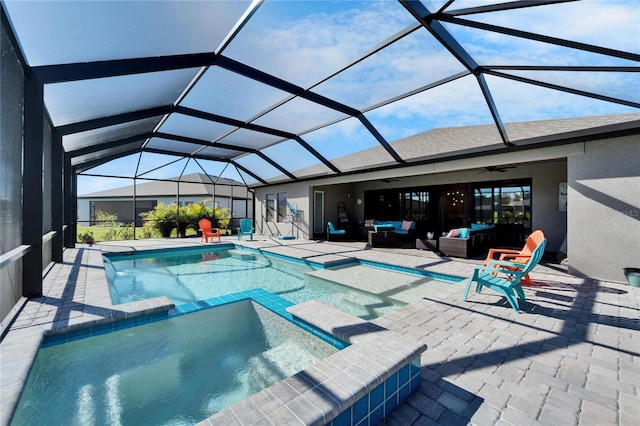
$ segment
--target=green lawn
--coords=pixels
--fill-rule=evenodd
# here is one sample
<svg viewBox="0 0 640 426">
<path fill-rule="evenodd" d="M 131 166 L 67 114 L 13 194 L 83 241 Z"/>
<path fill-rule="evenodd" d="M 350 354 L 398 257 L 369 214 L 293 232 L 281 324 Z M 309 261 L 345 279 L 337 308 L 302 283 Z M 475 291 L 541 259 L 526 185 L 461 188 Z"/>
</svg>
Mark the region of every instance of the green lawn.
<svg viewBox="0 0 640 426">
<path fill-rule="evenodd" d="M 117 226 L 110 227 L 106 226 L 95 226 L 77 225 L 77 234 L 84 234 L 86 232 L 92 232 L 95 241 L 102 241 L 121 240 L 125 239 L 122 234 L 123 229 L 125 228 Z M 151 236 L 145 235 L 146 230 L 141 227 L 136 227 L 136 238 L 138 239 L 151 237 L 152 238 L 159 238 L 160 234 L 156 231 L 153 232 Z M 188 229 L 186 234 L 187 236 L 196 235 L 196 230 Z M 177 236 L 176 230 L 174 229 L 171 234 L 172 238 Z M 78 235 L 76 235 L 77 242 L 80 242 Z"/>
<path fill-rule="evenodd" d="M 87 232 L 92 232 L 95 241 L 107 241 L 124 240 L 122 233 L 123 227 L 115 226 L 111 227 L 105 226 L 95 226 L 77 225 L 76 242 L 82 242 L 77 235 Z M 145 235 L 147 229 L 140 227 L 136 227 L 136 239 L 153 238 L 161 238 L 160 232 L 153 230 L 151 235 Z M 187 237 L 196 235 L 198 233 L 194 230 L 189 228 L 186 232 Z M 173 237 L 177 237 L 177 232 L 174 228 L 170 236 Z M 231 230 L 227 229 L 228 235 L 231 235 Z M 225 230 L 221 230 L 222 235 L 225 235 Z"/>
</svg>

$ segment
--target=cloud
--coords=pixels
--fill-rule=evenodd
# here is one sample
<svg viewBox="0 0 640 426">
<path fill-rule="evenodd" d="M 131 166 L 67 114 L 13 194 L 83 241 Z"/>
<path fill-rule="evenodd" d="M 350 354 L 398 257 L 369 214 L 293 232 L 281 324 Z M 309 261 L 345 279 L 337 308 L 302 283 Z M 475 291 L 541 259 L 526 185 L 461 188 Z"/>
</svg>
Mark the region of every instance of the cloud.
<svg viewBox="0 0 640 426">
<path fill-rule="evenodd" d="M 223 53 L 241 61 L 257 67 L 282 78 L 288 79 L 299 85 L 306 86 L 347 64 L 373 46 L 408 25 L 411 21 L 405 10 L 398 3 L 385 1 L 377 2 L 321 2 L 323 10 L 313 10 L 306 12 L 302 2 L 294 6 L 289 2 L 274 2 L 264 3 L 243 30 Z"/>
<path fill-rule="evenodd" d="M 379 143 L 357 118 L 350 118 L 304 135 L 301 137 L 319 152 L 327 158 L 331 159 L 356 152 L 370 147 L 379 145 Z"/>
<path fill-rule="evenodd" d="M 490 76 L 486 80 L 490 87 L 503 122 L 527 121 L 573 117 L 635 112 L 633 108 L 546 88 Z"/>
<path fill-rule="evenodd" d="M 620 1 L 612 0 L 600 1 L 586 1 L 562 3 L 540 7 L 533 7 L 501 12 L 471 16 L 469 18 L 498 25 L 565 39 L 621 50 L 640 53 L 640 0 L 626 0 Z"/>
<path fill-rule="evenodd" d="M 464 19 L 481 22 L 578 42 L 625 51 L 640 53 L 640 1 L 636 0 L 617 1 L 613 0 L 604 1 L 585 1 L 564 3 L 464 16 Z M 519 64 L 582 65 L 615 65 L 618 60 L 595 54 L 486 31 L 446 24 L 446 26 L 482 64 Z M 638 65 L 629 61 L 624 65 Z"/>
</svg>

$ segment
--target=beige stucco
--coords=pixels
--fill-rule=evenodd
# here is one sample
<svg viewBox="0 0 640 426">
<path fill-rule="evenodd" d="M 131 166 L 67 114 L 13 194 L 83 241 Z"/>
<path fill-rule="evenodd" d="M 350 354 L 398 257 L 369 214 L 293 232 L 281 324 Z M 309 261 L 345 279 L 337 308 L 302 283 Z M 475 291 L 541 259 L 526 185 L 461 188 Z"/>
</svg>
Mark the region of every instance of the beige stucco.
<svg viewBox="0 0 640 426">
<path fill-rule="evenodd" d="M 638 135 L 586 143 L 583 155 L 570 156 L 568 160 L 568 254 L 570 272 L 607 280 L 624 281 L 623 267 L 640 267 L 640 139 Z"/>
</svg>

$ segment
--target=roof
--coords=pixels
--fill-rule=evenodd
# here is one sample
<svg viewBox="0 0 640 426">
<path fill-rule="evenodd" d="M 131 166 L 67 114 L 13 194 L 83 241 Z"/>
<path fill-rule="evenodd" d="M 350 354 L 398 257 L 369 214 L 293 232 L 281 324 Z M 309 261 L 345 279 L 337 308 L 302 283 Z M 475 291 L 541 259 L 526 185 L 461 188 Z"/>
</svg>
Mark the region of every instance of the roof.
<svg viewBox="0 0 640 426">
<path fill-rule="evenodd" d="M 43 101 L 51 123 L 77 173 L 153 177 L 157 166 L 167 176 L 202 172 L 257 186 L 323 176 L 335 176 L 378 167 L 401 167 L 436 156 L 457 156 L 461 150 L 480 153 L 508 147 L 550 143 L 549 136 L 568 132 L 585 135 L 591 119 L 640 112 L 640 0 L 571 2 L 563 0 L 519 1 L 434 0 L 416 1 L 328 1 L 86 2 L 2 0 L 15 48 L 15 56 L 30 77 L 43 86 Z M 535 123 L 573 118 L 568 128 L 549 128 Z M 450 132 L 470 131 L 464 141 Z M 640 133 L 637 121 L 626 131 Z"/>
<path fill-rule="evenodd" d="M 234 199 L 244 199 L 249 198 L 246 186 L 239 186 L 238 182 L 230 181 L 226 179 L 217 179 L 213 176 L 209 178 L 206 174 L 196 173 L 164 180 L 153 181 L 141 183 L 137 183 L 135 187 L 135 193 L 136 197 L 175 197 L 177 190 L 177 182 L 180 182 L 179 189 L 180 196 L 195 196 L 212 197 L 215 190 L 215 198 L 225 197 L 229 198 L 233 195 Z M 124 197 L 131 198 L 134 194 L 134 185 L 80 195 L 78 195 L 78 199 L 97 198 L 117 198 Z M 212 182 L 217 182 L 214 189 Z"/>
<path fill-rule="evenodd" d="M 514 149 L 503 145 L 494 127 L 490 125 L 452 127 L 431 130 L 393 142 L 390 146 L 411 164 L 422 162 L 445 160 L 454 155 L 463 156 L 481 153 L 499 153 Z M 608 137 L 612 135 L 624 134 L 640 125 L 640 113 L 547 120 L 506 124 L 508 131 L 516 137 L 520 146 L 550 142 L 557 144 L 565 144 L 588 139 Z M 379 164 L 381 168 L 396 166 L 391 160 L 384 165 L 383 159 L 387 157 L 385 150 L 380 147 L 375 147 L 333 160 L 338 166 L 347 165 L 354 170 L 371 168 L 371 164 Z M 323 171 L 319 168 L 303 171 L 308 176 L 321 175 Z"/>
</svg>

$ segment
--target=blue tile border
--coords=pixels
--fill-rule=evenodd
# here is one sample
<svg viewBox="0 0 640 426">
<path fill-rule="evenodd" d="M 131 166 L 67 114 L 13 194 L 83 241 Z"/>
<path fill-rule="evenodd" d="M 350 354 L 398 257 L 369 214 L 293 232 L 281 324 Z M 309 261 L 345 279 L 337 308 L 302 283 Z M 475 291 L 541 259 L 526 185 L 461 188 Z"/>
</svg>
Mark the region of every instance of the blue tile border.
<svg viewBox="0 0 640 426">
<path fill-rule="evenodd" d="M 213 298 L 207 299 L 205 301 L 209 308 L 219 306 L 237 301 L 249 299 L 270 310 L 290 322 L 328 343 L 339 349 L 343 349 L 349 345 L 334 336 L 316 328 L 292 316 L 286 309 L 295 304 L 261 288 L 254 289 Z M 176 306 L 174 315 L 191 312 L 200 309 L 204 309 L 198 301 Z"/>
<path fill-rule="evenodd" d="M 332 426 L 353 425 L 364 426 L 374 425 L 379 423 L 386 417 L 414 391 L 418 388 L 421 376 L 420 359 L 419 355 L 408 364 L 402 367 L 383 382 L 361 398 L 343 412 L 333 419 L 328 425 Z"/>
<path fill-rule="evenodd" d="M 466 278 L 457 276 L 432 272 L 432 271 L 416 269 L 415 268 L 393 265 L 380 262 L 370 261 L 360 259 L 356 261 L 365 266 L 370 266 L 408 274 L 422 276 L 452 283 L 457 283 Z"/>
<path fill-rule="evenodd" d="M 375 267 L 392 271 L 431 278 L 450 283 L 457 283 L 466 278 L 447 274 L 438 273 L 427 270 L 422 270 L 414 268 L 388 264 L 386 263 L 354 258 L 346 258 L 339 260 L 324 263 L 314 262 L 309 260 L 292 257 L 282 254 L 266 251 L 262 249 L 243 246 L 230 243 L 225 243 L 214 246 L 202 246 L 175 248 L 168 248 L 144 250 L 132 252 L 120 253 L 104 253 L 103 256 L 112 259 L 125 258 L 132 255 L 148 256 L 153 254 L 162 253 L 170 253 L 173 251 L 192 251 L 196 252 L 200 251 L 217 250 L 227 250 L 231 249 L 256 253 L 269 257 L 275 258 L 309 266 L 319 269 L 324 269 L 353 264 Z"/>
<path fill-rule="evenodd" d="M 169 318 L 169 311 L 160 312 L 116 321 L 108 323 L 79 329 L 57 334 L 46 335 L 43 340 L 40 347 L 43 348 L 82 339 L 89 337 L 101 335 L 116 331 L 122 330 L 137 326 L 146 324 Z"/>
<path fill-rule="evenodd" d="M 179 305 L 172 310 L 117 321 L 110 323 L 81 329 L 53 335 L 45 336 L 41 345 L 42 348 L 65 343 L 85 338 L 104 334 L 158 321 L 224 305 L 244 300 L 250 300 L 268 309 L 279 316 L 328 343 L 340 350 L 346 348 L 349 344 L 321 330 L 292 316 L 286 309 L 295 304 L 261 288 L 256 288 L 249 290 L 197 301 Z"/>
<path fill-rule="evenodd" d="M 235 248 L 234 243 L 224 243 L 213 245 L 203 245 L 180 247 L 148 249 L 123 252 L 118 252 L 102 253 L 102 256 L 112 260 L 119 260 L 126 259 L 132 256 L 149 257 L 158 254 L 164 254 L 171 253 L 176 251 L 185 252 L 216 251 L 227 250 Z"/>
</svg>

